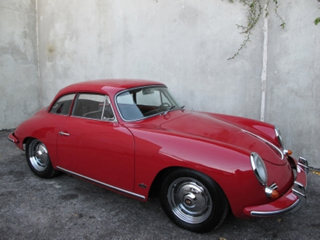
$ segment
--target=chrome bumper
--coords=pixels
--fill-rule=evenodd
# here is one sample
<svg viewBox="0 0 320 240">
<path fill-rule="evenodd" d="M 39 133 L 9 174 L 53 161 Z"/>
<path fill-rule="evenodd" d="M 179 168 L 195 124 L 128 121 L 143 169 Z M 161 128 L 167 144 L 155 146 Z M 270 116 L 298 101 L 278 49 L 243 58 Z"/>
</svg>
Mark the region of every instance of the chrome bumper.
<svg viewBox="0 0 320 240">
<path fill-rule="evenodd" d="M 309 172 L 309 166 L 308 162 L 305 158 L 301 157 L 300 157 L 298 161 L 298 164 L 297 169 L 298 167 L 298 166 L 304 171 L 308 174 Z M 298 172 L 298 169 L 297 170 Z"/>
<path fill-rule="evenodd" d="M 269 204 L 258 206 L 245 208 L 244 213 L 251 216 L 256 217 L 263 217 L 274 216 L 286 213 L 287 212 L 296 212 L 305 204 L 307 199 L 306 195 L 307 183 L 307 175 L 309 172 L 308 161 L 305 159 L 300 157 L 297 163 L 297 173 L 296 178 L 292 187 L 285 195 L 273 202 Z"/>
</svg>

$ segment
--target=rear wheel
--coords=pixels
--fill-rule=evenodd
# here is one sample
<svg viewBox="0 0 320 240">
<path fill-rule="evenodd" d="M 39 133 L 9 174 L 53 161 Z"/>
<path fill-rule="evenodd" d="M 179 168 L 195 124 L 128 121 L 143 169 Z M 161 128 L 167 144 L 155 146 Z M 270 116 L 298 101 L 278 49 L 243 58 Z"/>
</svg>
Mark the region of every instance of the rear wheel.
<svg viewBox="0 0 320 240">
<path fill-rule="evenodd" d="M 196 232 L 204 232 L 218 227 L 224 220 L 228 212 L 228 202 L 223 192 L 216 182 L 206 175 L 196 171 L 187 169 L 181 169 L 176 171 L 172 172 L 165 176 L 161 189 L 160 199 L 163 207 L 166 213 L 173 222 L 179 226 L 188 230 Z"/>
<path fill-rule="evenodd" d="M 42 142 L 37 139 L 29 139 L 26 144 L 26 158 L 29 166 L 33 173 L 38 176 L 44 178 L 50 178 L 54 176 L 58 173 L 53 167 L 50 160 L 48 151 L 46 147 Z"/>
</svg>

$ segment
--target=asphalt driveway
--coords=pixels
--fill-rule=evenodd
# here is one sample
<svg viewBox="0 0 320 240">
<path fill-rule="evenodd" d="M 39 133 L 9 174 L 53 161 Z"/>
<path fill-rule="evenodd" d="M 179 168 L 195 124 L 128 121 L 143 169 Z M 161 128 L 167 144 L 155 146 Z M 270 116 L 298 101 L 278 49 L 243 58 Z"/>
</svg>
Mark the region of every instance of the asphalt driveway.
<svg viewBox="0 0 320 240">
<path fill-rule="evenodd" d="M 283 215 L 279 217 L 242 220 L 229 216 L 221 227 L 214 231 L 203 234 L 191 233 L 176 226 L 165 216 L 158 199 L 150 199 L 145 203 L 125 197 L 76 178 L 63 174 L 48 180 L 37 177 L 30 171 L 23 152 L 12 143 L 7 140 L 8 131 L 0 131 L 0 239 L 228 239 L 320 239 L 320 173 L 314 170 L 308 175 L 309 184 L 307 192 L 308 196 L 308 202 L 300 211 Z"/>
</svg>

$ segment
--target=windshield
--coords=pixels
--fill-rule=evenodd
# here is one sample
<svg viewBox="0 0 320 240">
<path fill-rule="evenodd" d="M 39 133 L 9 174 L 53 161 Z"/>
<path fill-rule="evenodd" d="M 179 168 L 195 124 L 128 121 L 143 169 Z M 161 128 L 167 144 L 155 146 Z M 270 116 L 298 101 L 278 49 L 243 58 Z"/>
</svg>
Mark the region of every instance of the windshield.
<svg viewBox="0 0 320 240">
<path fill-rule="evenodd" d="M 159 114 L 165 114 L 169 111 L 181 108 L 171 95 L 166 87 L 146 87 L 144 88 L 134 89 L 120 93 L 116 98 L 117 105 L 120 113 L 123 119 L 129 121 L 138 120 L 149 117 Z"/>
</svg>

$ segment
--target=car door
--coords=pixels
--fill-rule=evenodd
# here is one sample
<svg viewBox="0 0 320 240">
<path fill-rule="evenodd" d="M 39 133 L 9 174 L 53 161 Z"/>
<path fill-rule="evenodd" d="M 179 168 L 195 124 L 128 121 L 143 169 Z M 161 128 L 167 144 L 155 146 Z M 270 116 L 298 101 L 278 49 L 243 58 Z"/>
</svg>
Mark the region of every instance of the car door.
<svg viewBox="0 0 320 240">
<path fill-rule="evenodd" d="M 132 135 L 128 130 L 117 123 L 108 97 L 103 95 L 81 93 L 77 96 L 71 116 L 65 120 L 60 129 L 58 139 L 58 167 L 63 170 L 94 181 L 106 184 L 129 191 L 133 191 L 134 181 L 134 144 Z"/>
<path fill-rule="evenodd" d="M 71 93 L 72 94 L 67 94 L 62 96 L 56 100 L 49 110 L 49 113 L 45 119 L 40 123 L 44 126 L 38 125 L 38 130 L 32 134 L 39 139 L 46 145 L 47 149 L 50 154 L 50 159 L 54 167 L 58 166 L 57 165 L 57 137 L 62 123 L 67 119 L 68 119 L 72 104 L 75 94 Z"/>
</svg>

